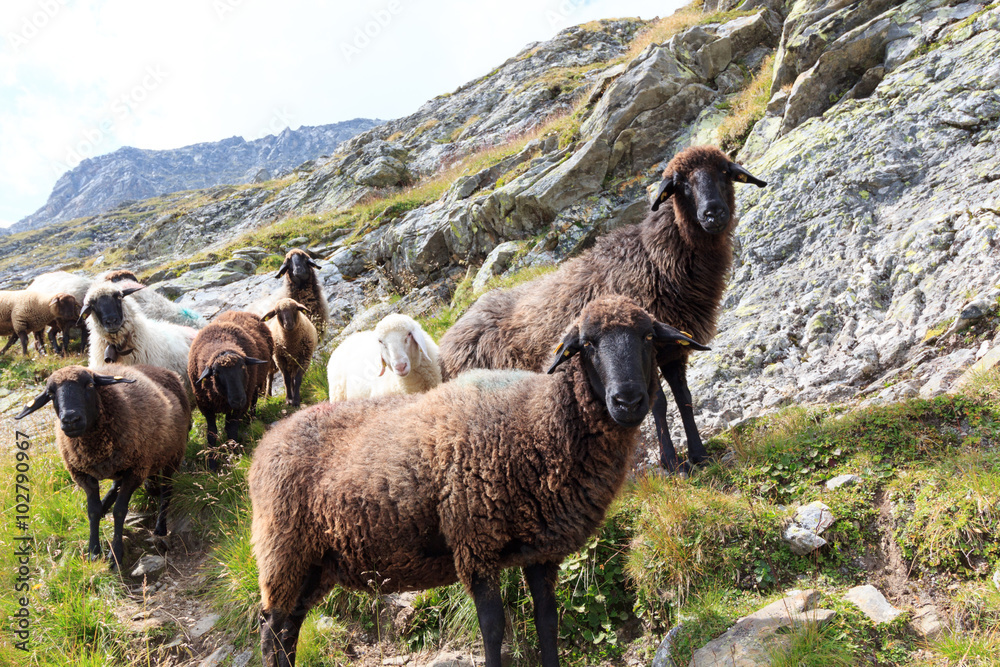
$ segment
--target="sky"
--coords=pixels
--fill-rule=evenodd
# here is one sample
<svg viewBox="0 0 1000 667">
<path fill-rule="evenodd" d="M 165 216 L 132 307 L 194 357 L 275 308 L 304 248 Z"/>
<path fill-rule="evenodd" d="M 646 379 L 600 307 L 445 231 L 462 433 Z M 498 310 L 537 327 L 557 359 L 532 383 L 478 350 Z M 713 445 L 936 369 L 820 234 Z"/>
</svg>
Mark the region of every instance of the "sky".
<svg viewBox="0 0 1000 667">
<path fill-rule="evenodd" d="M 58 177 L 84 159 L 111 152 L 124 145 L 150 149 L 167 149 L 239 135 L 249 140 L 303 125 L 320 125 L 359 117 L 389 119 L 412 114 L 423 102 L 491 71 L 530 42 L 547 40 L 563 28 L 599 18 L 666 16 L 689 0 L 355 0 L 348 2 L 313 0 L 171 0 L 4 0 L 0 13 L 0 226 L 7 226 L 42 207 Z"/>
</svg>

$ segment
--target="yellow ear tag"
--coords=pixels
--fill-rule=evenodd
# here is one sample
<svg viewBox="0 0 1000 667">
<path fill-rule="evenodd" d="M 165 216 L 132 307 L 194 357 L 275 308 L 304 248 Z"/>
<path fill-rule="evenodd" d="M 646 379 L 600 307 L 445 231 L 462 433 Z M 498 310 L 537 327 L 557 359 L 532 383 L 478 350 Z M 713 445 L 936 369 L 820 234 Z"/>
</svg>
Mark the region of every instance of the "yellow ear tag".
<svg viewBox="0 0 1000 667">
<path fill-rule="evenodd" d="M 690 338 L 693 338 L 692 334 L 682 330 L 680 330 L 680 333 Z"/>
<path fill-rule="evenodd" d="M 745 174 L 740 173 L 739 175 L 738 173 L 737 179 L 742 182 L 747 182 L 747 178 Z"/>
<path fill-rule="evenodd" d="M 563 356 L 568 357 L 570 356 L 570 351 L 568 350 L 566 350 L 563 352 Z"/>
<path fill-rule="evenodd" d="M 116 380 L 121 380 L 126 379 L 122 376 L 114 376 L 113 379 Z"/>
</svg>

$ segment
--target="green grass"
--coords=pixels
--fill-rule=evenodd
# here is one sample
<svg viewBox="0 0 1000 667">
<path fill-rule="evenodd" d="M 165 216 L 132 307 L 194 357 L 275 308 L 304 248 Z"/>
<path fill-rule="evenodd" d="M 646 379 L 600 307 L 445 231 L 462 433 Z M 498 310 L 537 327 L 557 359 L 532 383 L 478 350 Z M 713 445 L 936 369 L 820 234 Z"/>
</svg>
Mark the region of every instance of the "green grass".
<svg viewBox="0 0 1000 667">
<path fill-rule="evenodd" d="M 730 113 L 717 128 L 717 135 L 720 148 L 733 156 L 742 147 L 755 124 L 764 117 L 767 104 L 770 98 L 770 90 L 774 61 L 774 54 L 765 57 L 758 72 L 749 83 L 730 103 Z"/>
<path fill-rule="evenodd" d="M 787 639 L 787 644 L 783 643 L 773 648 L 769 653 L 772 667 L 850 667 L 856 664 L 856 657 L 831 626 L 819 627 L 815 624 L 807 624 L 792 630 Z"/>
</svg>

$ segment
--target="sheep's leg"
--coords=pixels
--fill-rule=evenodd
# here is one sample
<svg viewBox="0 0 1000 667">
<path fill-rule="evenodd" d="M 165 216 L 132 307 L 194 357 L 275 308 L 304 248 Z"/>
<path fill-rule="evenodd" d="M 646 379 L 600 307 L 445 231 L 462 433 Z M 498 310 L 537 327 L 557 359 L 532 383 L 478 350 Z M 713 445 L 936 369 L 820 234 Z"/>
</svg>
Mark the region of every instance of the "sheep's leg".
<svg viewBox="0 0 1000 667">
<path fill-rule="evenodd" d="M 323 564 L 314 564 L 308 568 L 304 575 L 283 570 L 281 580 L 275 582 L 281 590 L 267 584 L 261 585 L 265 601 L 274 599 L 295 600 L 291 613 L 275 607 L 261 613 L 260 621 L 263 661 L 264 667 L 291 667 L 295 662 L 298 638 L 302 624 L 308 612 L 332 587 L 334 581 L 323 582 Z"/>
<path fill-rule="evenodd" d="M 241 419 L 238 415 L 228 414 L 227 413 L 225 426 L 227 439 L 239 442 L 238 441 L 239 433 L 239 428 Z"/>
<path fill-rule="evenodd" d="M 59 346 L 56 336 L 57 327 L 53 325 L 48 328 L 48 334 L 50 343 L 54 353 L 62 354 L 62 350 Z M 65 356 L 64 354 L 61 356 Z"/>
<path fill-rule="evenodd" d="M 688 443 L 688 461 L 691 466 L 702 463 L 707 457 L 707 451 L 702 442 L 695 422 L 691 396 L 686 379 L 686 368 L 684 359 L 667 363 L 662 367 L 663 375 L 671 389 L 680 413 Z"/>
<path fill-rule="evenodd" d="M 172 477 L 173 471 L 163 473 L 159 481 L 159 493 L 160 497 L 157 520 L 154 529 L 153 534 L 157 536 L 165 536 L 167 533 L 167 524 L 166 517 L 172 493 Z"/>
<path fill-rule="evenodd" d="M 660 450 L 660 461 L 663 468 L 671 472 L 675 472 L 679 466 L 677 455 L 670 436 L 669 429 L 666 418 L 666 410 L 667 400 L 659 379 L 656 380 L 656 388 L 650 408 L 654 419 Z"/>
<path fill-rule="evenodd" d="M 504 635 L 506 619 L 500 590 L 495 578 L 490 579 L 474 573 L 470 588 L 473 597 L 484 642 L 485 656 L 485 667 L 501 667 L 501 646 Z"/>
<path fill-rule="evenodd" d="M 0 354 L 6 353 L 8 349 L 10 349 L 18 340 L 18 336 L 15 334 L 11 335 L 7 343 L 1 351 L 0 349 Z"/>
<path fill-rule="evenodd" d="M 298 405 L 295 396 L 294 376 L 289 369 L 282 369 L 281 371 L 286 391 L 286 404 Z"/>
<path fill-rule="evenodd" d="M 81 325 L 80 329 L 81 331 L 81 343 L 80 350 L 81 354 L 86 355 L 86 351 L 89 343 L 89 328 L 85 325 Z"/>
<path fill-rule="evenodd" d="M 123 533 L 124 523 L 128 510 L 128 505 L 134 492 L 142 482 L 135 474 L 130 472 L 122 480 L 118 496 L 114 502 L 113 511 L 114 528 L 111 549 L 109 556 L 111 569 L 117 569 L 123 561 Z"/>
<path fill-rule="evenodd" d="M 215 451 L 218 446 L 217 416 L 215 412 L 209 411 L 202 411 L 206 421 L 207 443 L 210 450 L 208 457 L 208 466 L 210 471 L 216 471 L 218 467 L 218 459 Z"/>
<path fill-rule="evenodd" d="M 120 480 L 114 480 L 108 492 L 101 503 L 101 514 L 102 518 L 111 508 L 115 502 L 119 494 L 121 486 Z"/>
<path fill-rule="evenodd" d="M 45 329 L 43 328 L 42 330 L 34 332 L 35 347 L 39 354 L 40 355 L 45 354 Z"/>
<path fill-rule="evenodd" d="M 26 332 L 19 332 L 16 334 L 22 346 L 22 351 L 24 356 L 29 356 L 28 347 L 28 336 Z"/>
<path fill-rule="evenodd" d="M 88 545 L 88 553 L 91 560 L 98 560 L 101 556 L 101 551 L 99 531 L 99 524 L 103 514 L 98 480 L 89 475 L 78 473 L 72 475 L 77 484 L 82 488 L 86 495 L 90 533 Z"/>
<path fill-rule="evenodd" d="M 293 380 L 295 388 L 293 405 L 298 407 L 301 403 L 301 388 L 304 376 L 304 372 L 300 367 L 294 374 Z"/>
<path fill-rule="evenodd" d="M 543 563 L 526 566 L 524 572 L 534 604 L 534 619 L 539 640 L 539 645 L 542 667 L 558 667 L 559 662 L 557 646 L 558 628 L 558 613 L 555 595 L 555 587 L 558 575 L 558 563 Z"/>
</svg>

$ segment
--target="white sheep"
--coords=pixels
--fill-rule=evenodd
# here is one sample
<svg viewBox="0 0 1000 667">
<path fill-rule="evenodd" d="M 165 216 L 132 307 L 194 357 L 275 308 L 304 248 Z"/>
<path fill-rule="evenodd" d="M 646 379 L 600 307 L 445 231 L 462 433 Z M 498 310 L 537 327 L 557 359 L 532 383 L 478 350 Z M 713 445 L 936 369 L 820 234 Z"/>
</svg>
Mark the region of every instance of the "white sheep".
<svg viewBox="0 0 1000 667">
<path fill-rule="evenodd" d="M 411 317 L 400 314 L 391 314 L 382 319 L 373 331 L 356 332 L 343 341 L 334 351 L 330 358 L 327 368 L 330 402 L 354 398 L 425 392 L 441 384 L 441 372 L 438 357 L 438 346 Z"/>
<path fill-rule="evenodd" d="M 58 293 L 64 292 L 73 295 L 78 303 L 82 304 L 91 285 L 92 281 L 88 278 L 63 271 L 56 271 L 41 274 L 33 279 L 26 289 L 39 292 L 53 296 Z"/>
<path fill-rule="evenodd" d="M 133 297 L 142 309 L 147 318 L 200 329 L 207 325 L 207 320 L 201 315 L 170 300 L 161 294 L 152 289 L 148 289 L 139 292 Z M 119 269 L 107 272 L 102 280 L 118 283 L 133 283 L 142 285 L 134 273 L 128 270 Z"/>
<path fill-rule="evenodd" d="M 190 395 L 192 391 L 187 371 L 189 349 L 198 331 L 193 328 L 147 318 L 129 295 L 144 288 L 140 284 L 103 281 L 93 283 L 85 298 L 80 319 L 86 319 L 90 333 L 89 367 L 94 368 L 115 362 L 127 365 L 140 364 L 163 367 L 178 373 Z"/>
</svg>

